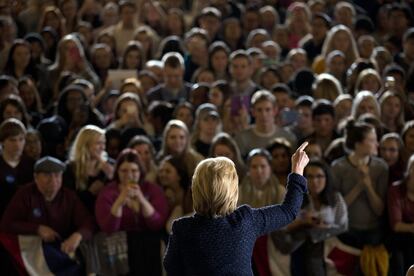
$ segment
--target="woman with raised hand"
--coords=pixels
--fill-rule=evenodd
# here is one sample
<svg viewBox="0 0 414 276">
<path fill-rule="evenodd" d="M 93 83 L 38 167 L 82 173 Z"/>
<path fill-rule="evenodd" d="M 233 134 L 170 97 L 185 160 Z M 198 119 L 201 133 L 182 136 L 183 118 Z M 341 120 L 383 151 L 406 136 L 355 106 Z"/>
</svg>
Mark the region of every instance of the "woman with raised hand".
<svg viewBox="0 0 414 276">
<path fill-rule="evenodd" d="M 108 182 L 112 179 L 114 172 L 113 160 L 108 158 L 105 149 L 106 140 L 105 135 L 105 130 L 93 125 L 85 125 L 78 133 L 72 145 L 67 162 L 67 167 L 63 175 L 64 182 L 68 187 L 77 192 L 81 200 L 93 215 L 94 211 L 95 201 L 98 194 L 107 182 Z"/>
<path fill-rule="evenodd" d="M 174 222 L 166 254 L 164 260 L 164 264 L 168 275 L 252 275 L 251 258 L 254 244 L 257 237 L 283 227 L 295 219 L 302 203 L 303 195 L 307 191 L 306 180 L 303 176 L 303 171 L 309 160 L 303 149 L 308 145 L 305 141 L 292 156 L 292 172 L 288 178 L 287 193 L 282 205 L 273 205 L 262 208 L 255 209 L 245 205 L 237 208 L 238 194 L 238 178 L 234 163 L 226 157 L 210 158 L 203 161 L 197 166 L 193 178 L 192 188 L 193 196 L 194 216 L 182 218 Z"/>
</svg>

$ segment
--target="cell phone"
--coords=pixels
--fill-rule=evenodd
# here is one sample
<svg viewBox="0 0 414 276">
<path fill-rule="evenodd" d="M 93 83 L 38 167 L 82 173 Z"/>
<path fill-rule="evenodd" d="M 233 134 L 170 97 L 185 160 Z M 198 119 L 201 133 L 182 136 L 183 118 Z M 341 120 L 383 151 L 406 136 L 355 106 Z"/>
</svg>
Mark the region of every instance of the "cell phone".
<svg viewBox="0 0 414 276">
<path fill-rule="evenodd" d="M 80 55 L 79 50 L 75 47 L 73 47 L 69 49 L 70 56 L 73 60 L 74 61 L 79 61 L 80 59 Z"/>
<path fill-rule="evenodd" d="M 394 77 L 392 76 L 387 76 L 386 79 L 385 84 L 386 88 L 391 89 L 395 87 L 396 83 L 396 81 Z"/>
<path fill-rule="evenodd" d="M 237 116 L 239 115 L 239 111 L 241 110 L 243 106 L 248 110 L 250 105 L 250 97 L 248 96 L 233 96 L 231 100 L 231 116 Z"/>
<path fill-rule="evenodd" d="M 127 108 L 127 113 L 131 115 L 135 113 L 135 109 L 134 106 L 130 105 L 128 105 Z"/>
<path fill-rule="evenodd" d="M 284 125 L 289 125 L 297 121 L 299 117 L 299 113 L 295 110 L 284 108 L 281 112 L 281 117 L 283 126 Z"/>
</svg>

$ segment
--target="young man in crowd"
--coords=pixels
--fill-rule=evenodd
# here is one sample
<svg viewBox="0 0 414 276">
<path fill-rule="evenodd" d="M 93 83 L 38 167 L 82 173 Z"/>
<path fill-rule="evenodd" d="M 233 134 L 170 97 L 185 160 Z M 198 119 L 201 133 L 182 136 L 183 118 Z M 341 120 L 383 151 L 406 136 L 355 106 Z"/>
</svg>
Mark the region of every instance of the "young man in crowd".
<svg viewBox="0 0 414 276">
<path fill-rule="evenodd" d="M 275 123 L 275 117 L 278 112 L 278 110 L 275 97 L 268 91 L 264 90 L 260 90 L 254 94 L 251 100 L 251 113 L 255 120 L 255 123 L 237 134 L 236 135 L 235 139 L 240 149 L 242 156 L 246 156 L 251 149 L 258 148 L 265 148 L 272 139 L 278 137 L 284 137 L 291 143 L 292 147 L 296 147 L 296 137 L 289 131 L 279 127 Z"/>
</svg>

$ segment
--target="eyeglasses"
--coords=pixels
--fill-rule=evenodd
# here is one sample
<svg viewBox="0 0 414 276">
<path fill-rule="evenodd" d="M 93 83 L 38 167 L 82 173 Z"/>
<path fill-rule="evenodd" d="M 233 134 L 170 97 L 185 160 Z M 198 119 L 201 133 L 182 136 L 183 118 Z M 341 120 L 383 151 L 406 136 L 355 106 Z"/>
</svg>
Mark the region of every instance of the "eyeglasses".
<svg viewBox="0 0 414 276">
<path fill-rule="evenodd" d="M 306 175 L 304 176 L 308 179 L 324 179 L 326 176 L 322 174 L 313 175 L 309 174 L 310 175 Z"/>
</svg>

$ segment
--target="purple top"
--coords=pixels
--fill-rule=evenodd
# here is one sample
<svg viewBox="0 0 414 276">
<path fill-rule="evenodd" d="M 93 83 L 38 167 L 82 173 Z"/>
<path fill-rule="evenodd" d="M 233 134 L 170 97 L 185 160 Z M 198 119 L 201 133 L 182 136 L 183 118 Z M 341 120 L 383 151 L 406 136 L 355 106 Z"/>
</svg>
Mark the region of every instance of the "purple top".
<svg viewBox="0 0 414 276">
<path fill-rule="evenodd" d="M 154 214 L 150 217 L 145 218 L 142 213 L 136 214 L 128 207 L 124 206 L 122 210 L 122 216 L 118 218 L 112 215 L 111 210 L 113 204 L 120 193 L 117 182 L 112 182 L 101 190 L 96 201 L 95 210 L 96 219 L 101 230 L 107 233 L 112 233 L 118 231 L 133 231 L 152 230 L 156 231 L 163 228 L 169 215 L 169 210 L 167 200 L 160 186 L 147 182 L 140 185 L 141 191 L 154 208 L 155 209 Z"/>
</svg>

